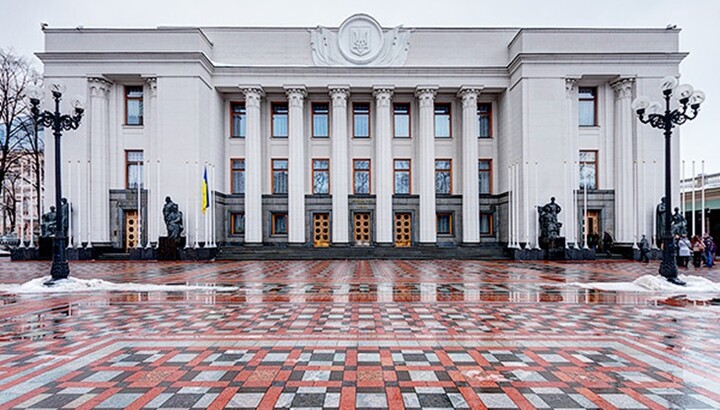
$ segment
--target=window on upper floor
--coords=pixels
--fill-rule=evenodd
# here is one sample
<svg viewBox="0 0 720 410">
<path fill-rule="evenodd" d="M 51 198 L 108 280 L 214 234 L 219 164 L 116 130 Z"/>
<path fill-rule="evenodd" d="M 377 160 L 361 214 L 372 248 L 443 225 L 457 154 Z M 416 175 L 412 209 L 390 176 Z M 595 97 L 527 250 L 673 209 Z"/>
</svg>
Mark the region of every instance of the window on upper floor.
<svg viewBox="0 0 720 410">
<path fill-rule="evenodd" d="M 393 114 L 394 136 L 396 138 L 410 138 L 410 105 L 406 103 L 398 103 L 393 105 Z"/>
<path fill-rule="evenodd" d="M 313 129 L 312 138 L 329 138 L 329 107 L 328 103 L 312 103 L 312 131 Z"/>
<path fill-rule="evenodd" d="M 479 103 L 477 107 L 479 138 L 492 138 L 492 121 L 491 117 L 492 111 L 492 103 Z"/>
<path fill-rule="evenodd" d="M 288 103 L 271 103 L 272 115 L 272 121 L 271 128 L 272 126 L 271 134 L 273 138 L 288 138 Z"/>
<path fill-rule="evenodd" d="M 478 169 L 479 191 L 480 194 L 490 194 L 492 186 L 492 159 L 480 159 L 478 162 Z"/>
<path fill-rule="evenodd" d="M 143 86 L 125 86 L 125 125 L 137 126 L 138 125 L 143 125 Z"/>
<path fill-rule="evenodd" d="M 128 150 L 126 153 L 126 182 L 127 180 L 126 188 L 129 189 L 143 189 L 143 150 Z"/>
<path fill-rule="evenodd" d="M 330 175 L 329 172 L 329 159 L 314 159 L 312 162 L 312 166 L 313 194 L 328 194 L 329 192 Z"/>
<path fill-rule="evenodd" d="M 411 159 L 394 159 L 394 194 L 411 194 Z"/>
<path fill-rule="evenodd" d="M 353 159 L 353 170 L 354 190 L 354 194 L 370 194 L 370 159 Z"/>
<path fill-rule="evenodd" d="M 434 109 L 434 115 L 435 137 L 438 138 L 451 138 L 451 104 L 435 104 Z"/>
<path fill-rule="evenodd" d="M 246 134 L 246 114 L 245 103 L 237 102 L 231 102 L 231 138 L 245 138 Z"/>
<path fill-rule="evenodd" d="M 245 194 L 245 163 L 244 159 L 231 159 L 231 194 Z"/>
<path fill-rule="evenodd" d="M 597 126 L 597 88 L 593 87 L 579 87 L 578 92 L 578 100 L 579 126 Z"/>
<path fill-rule="evenodd" d="M 288 159 L 272 159 L 272 190 L 273 194 L 288 194 Z"/>
<path fill-rule="evenodd" d="M 435 172 L 436 194 L 450 194 L 452 189 L 451 166 L 451 161 L 452 160 L 448 159 L 435 160 Z"/>
<path fill-rule="evenodd" d="M 598 154 L 596 150 L 584 150 L 579 152 L 579 173 L 580 189 L 586 189 L 593 190 L 597 189 L 598 183 L 598 165 L 597 156 Z"/>
<path fill-rule="evenodd" d="M 370 103 L 353 103 L 353 138 L 370 138 Z"/>
</svg>

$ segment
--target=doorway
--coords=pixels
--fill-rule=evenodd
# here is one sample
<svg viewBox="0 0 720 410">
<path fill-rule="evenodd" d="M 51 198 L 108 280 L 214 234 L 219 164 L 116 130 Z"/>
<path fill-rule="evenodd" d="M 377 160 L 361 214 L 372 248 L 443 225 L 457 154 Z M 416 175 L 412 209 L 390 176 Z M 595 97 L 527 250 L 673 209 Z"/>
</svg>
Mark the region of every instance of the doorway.
<svg viewBox="0 0 720 410">
<path fill-rule="evenodd" d="M 125 233 L 124 238 L 125 248 L 125 252 L 127 252 L 131 249 L 137 247 L 139 238 L 138 233 L 138 212 L 135 210 L 126 210 L 125 213 L 124 229 Z"/>
<path fill-rule="evenodd" d="M 357 246 L 368 246 L 371 244 L 370 240 L 371 236 L 370 232 L 370 213 L 355 213 L 353 218 L 354 220 L 353 228 L 354 236 L 354 244 Z"/>
<path fill-rule="evenodd" d="M 329 247 L 330 243 L 330 238 L 329 213 L 314 213 L 313 216 L 313 247 Z"/>
<path fill-rule="evenodd" d="M 412 217 L 410 213 L 395 213 L 395 247 L 410 247 L 412 244 Z"/>
</svg>

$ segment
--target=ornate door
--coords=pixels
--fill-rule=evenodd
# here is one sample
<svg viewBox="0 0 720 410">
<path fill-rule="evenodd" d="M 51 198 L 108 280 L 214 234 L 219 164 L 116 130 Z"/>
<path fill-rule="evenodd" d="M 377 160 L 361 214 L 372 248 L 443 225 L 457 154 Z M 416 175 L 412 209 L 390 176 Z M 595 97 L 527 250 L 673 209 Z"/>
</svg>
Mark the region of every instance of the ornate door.
<svg viewBox="0 0 720 410">
<path fill-rule="evenodd" d="M 330 232 L 329 213 L 317 213 L 313 215 L 313 243 L 314 247 L 329 247 L 330 241 Z"/>
<path fill-rule="evenodd" d="M 370 213 L 354 213 L 354 241 L 355 245 L 362 246 L 369 246 L 371 242 L 370 227 Z"/>
<path fill-rule="evenodd" d="M 601 234 L 599 224 L 600 215 L 600 211 L 596 210 L 587 210 L 587 220 L 583 226 L 583 230 L 585 227 L 589 227 L 588 235 L 594 234 Z M 582 234 L 585 235 L 584 229 Z"/>
<path fill-rule="evenodd" d="M 125 251 L 127 252 L 129 249 L 137 247 L 139 237 L 138 236 L 138 215 L 137 211 L 133 210 L 129 210 L 125 212 Z"/>
<path fill-rule="evenodd" d="M 395 247 L 410 247 L 412 244 L 412 219 L 410 213 L 395 213 Z"/>
</svg>

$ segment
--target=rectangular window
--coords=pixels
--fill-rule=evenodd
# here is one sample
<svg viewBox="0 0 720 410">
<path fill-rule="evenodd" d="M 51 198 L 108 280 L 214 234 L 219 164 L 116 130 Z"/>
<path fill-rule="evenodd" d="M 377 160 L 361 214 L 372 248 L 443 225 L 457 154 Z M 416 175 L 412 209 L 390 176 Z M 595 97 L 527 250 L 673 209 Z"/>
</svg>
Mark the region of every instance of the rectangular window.
<svg viewBox="0 0 720 410">
<path fill-rule="evenodd" d="M 579 126 L 596 126 L 597 100 L 596 95 L 597 89 L 593 87 L 579 87 L 578 100 L 579 98 Z"/>
<path fill-rule="evenodd" d="M 483 236 L 488 236 L 493 235 L 493 214 L 491 213 L 481 212 L 479 220 L 480 226 L 480 234 Z"/>
<path fill-rule="evenodd" d="M 394 138 L 410 138 L 410 105 L 406 103 L 401 104 L 393 104 L 394 128 Z"/>
<path fill-rule="evenodd" d="M 329 107 L 327 103 L 312 103 L 313 138 L 329 138 Z"/>
<path fill-rule="evenodd" d="M 394 162 L 394 190 L 395 194 L 411 194 L 411 160 L 407 159 L 395 159 Z"/>
<path fill-rule="evenodd" d="M 273 213 L 272 216 L 271 226 L 272 228 L 272 235 L 287 235 L 287 230 L 288 220 L 287 213 Z"/>
<path fill-rule="evenodd" d="M 288 194 L 288 159 L 272 159 L 272 182 L 273 194 Z"/>
<path fill-rule="evenodd" d="M 231 159 L 231 194 L 245 194 L 245 163 L 244 159 Z"/>
<path fill-rule="evenodd" d="M 371 163 L 369 159 L 354 159 L 353 162 L 353 170 L 354 190 L 354 194 L 370 194 L 370 165 Z"/>
<path fill-rule="evenodd" d="M 275 138 L 288 138 L 288 107 L 287 103 L 272 103 L 272 130 L 271 135 Z"/>
<path fill-rule="evenodd" d="M 143 86 L 126 86 L 125 91 L 126 125 L 143 125 Z"/>
<path fill-rule="evenodd" d="M 440 160 L 435 160 L 435 172 L 436 194 L 450 194 L 452 189 L 451 168 L 451 160 L 447 159 Z"/>
<path fill-rule="evenodd" d="M 451 138 L 451 104 L 435 104 L 434 110 L 435 138 Z"/>
<path fill-rule="evenodd" d="M 356 138 L 370 138 L 370 103 L 353 103 L 353 136 Z"/>
<path fill-rule="evenodd" d="M 133 150 L 131 151 L 126 151 L 126 167 L 127 189 L 138 189 L 138 183 L 141 189 L 143 188 L 143 151 L 139 150 Z"/>
<path fill-rule="evenodd" d="M 246 114 L 245 103 L 233 102 L 231 104 L 231 138 L 245 138 L 246 134 Z"/>
<path fill-rule="evenodd" d="M 477 107 L 477 111 L 479 128 L 479 138 L 492 138 L 491 117 L 491 103 L 479 103 Z"/>
<path fill-rule="evenodd" d="M 329 177 L 330 179 L 329 170 L 329 160 L 325 159 L 316 159 L 312 161 L 313 168 L 312 173 L 313 171 L 313 194 L 329 194 Z"/>
<path fill-rule="evenodd" d="M 437 213 L 437 235 L 453 235 L 452 222 L 452 213 Z"/>
<path fill-rule="evenodd" d="M 597 189 L 598 175 L 598 170 L 597 151 L 593 150 L 579 152 L 579 173 L 580 189 L 584 189 L 586 186 L 588 190 L 593 190 Z"/>
<path fill-rule="evenodd" d="M 243 235 L 245 232 L 245 218 L 244 213 L 231 213 L 231 226 L 230 235 Z"/>
<path fill-rule="evenodd" d="M 492 168 L 492 160 L 488 159 L 480 159 L 478 162 L 479 191 L 480 194 L 491 194 Z"/>
</svg>

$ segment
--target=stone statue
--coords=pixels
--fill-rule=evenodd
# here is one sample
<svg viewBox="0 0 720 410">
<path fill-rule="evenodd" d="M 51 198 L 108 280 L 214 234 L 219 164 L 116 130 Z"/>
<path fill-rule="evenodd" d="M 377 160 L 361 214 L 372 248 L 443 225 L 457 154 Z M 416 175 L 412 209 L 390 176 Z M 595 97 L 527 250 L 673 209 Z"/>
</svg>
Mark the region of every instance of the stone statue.
<svg viewBox="0 0 720 410">
<path fill-rule="evenodd" d="M 676 207 L 672 216 L 672 232 L 673 236 L 676 235 L 687 235 L 687 222 L 684 216 L 679 212 L 679 208 Z"/>
<path fill-rule="evenodd" d="M 51 206 L 49 212 L 43 214 L 41 218 L 41 237 L 55 237 L 56 218 L 56 214 L 55 207 Z"/>
<path fill-rule="evenodd" d="M 660 247 L 662 243 L 664 236 L 665 223 L 666 213 L 666 203 L 665 205 L 666 198 L 662 197 L 660 202 L 656 208 L 656 232 L 655 234 L 656 246 Z"/>
<path fill-rule="evenodd" d="M 61 221 L 63 236 L 68 237 L 69 219 L 69 206 L 66 198 L 61 198 Z"/>
<path fill-rule="evenodd" d="M 179 209 L 177 204 L 173 202 L 168 195 L 165 199 L 165 204 L 163 208 L 163 215 L 169 238 L 174 239 L 179 239 L 183 230 L 183 226 L 182 213 Z"/>
<path fill-rule="evenodd" d="M 539 214 L 539 222 L 541 233 L 540 237 L 551 239 L 559 238 L 560 233 L 560 228 L 562 227 L 562 223 L 558 222 L 557 216 L 562 210 L 560 206 L 555 201 L 555 197 L 552 197 L 550 203 L 538 208 Z"/>
</svg>

